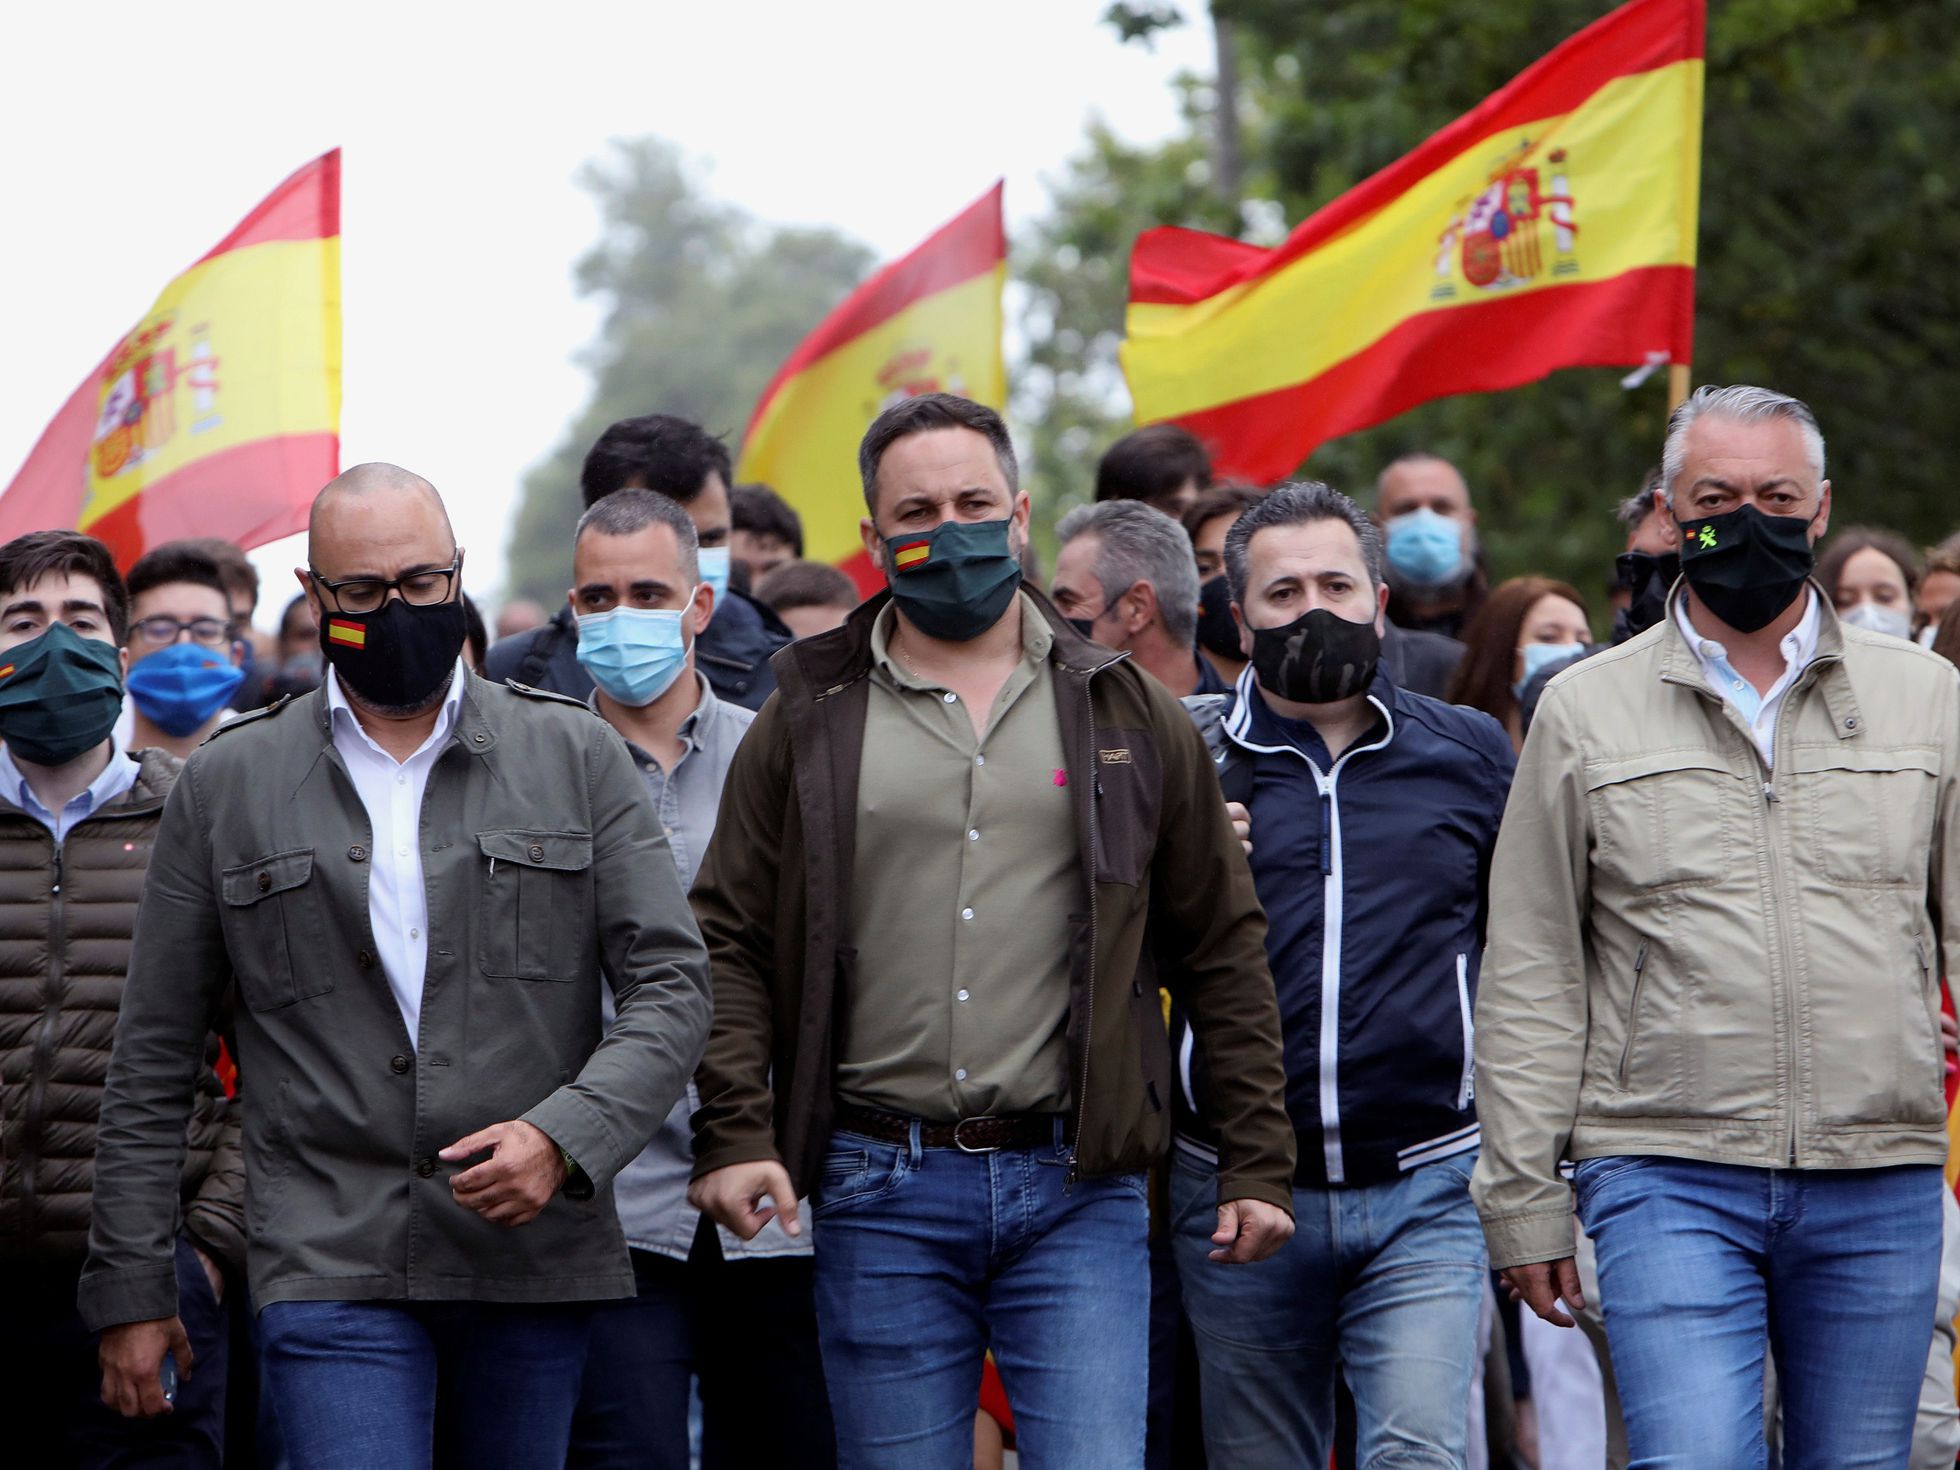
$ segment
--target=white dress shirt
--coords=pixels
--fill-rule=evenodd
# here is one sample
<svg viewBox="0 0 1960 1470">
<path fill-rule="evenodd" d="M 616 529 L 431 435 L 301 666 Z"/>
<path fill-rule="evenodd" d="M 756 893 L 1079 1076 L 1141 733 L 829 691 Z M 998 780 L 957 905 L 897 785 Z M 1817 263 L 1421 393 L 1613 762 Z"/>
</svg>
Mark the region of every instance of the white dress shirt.
<svg viewBox="0 0 1960 1470">
<path fill-rule="evenodd" d="M 73 826 L 128 791 L 137 779 L 139 768 L 134 758 L 125 754 L 122 745 L 112 734 L 110 757 L 104 769 L 88 787 L 67 802 L 60 813 L 50 813 L 37 798 L 8 751 L 0 745 L 0 795 L 47 828 L 59 846 Z"/>
<path fill-rule="evenodd" d="M 1781 640 L 1779 647 L 1785 661 L 1785 671 L 1766 693 L 1761 693 L 1729 663 L 1726 646 L 1701 634 L 1692 623 L 1685 595 L 1677 602 L 1676 615 L 1680 631 L 1695 652 L 1709 687 L 1740 713 L 1767 767 L 1772 768 L 1775 726 L 1786 694 L 1816 654 L 1821 620 L 1818 597 L 1813 589 L 1805 588 L 1806 609 L 1795 628 Z"/>
<path fill-rule="evenodd" d="M 429 738 L 404 762 L 398 762 L 367 735 L 341 690 L 336 673 L 329 667 L 325 680 L 333 742 L 360 797 L 371 825 L 368 906 L 375 951 L 399 1007 L 411 1047 L 419 1046 L 419 1018 L 427 958 L 427 905 L 420 840 L 420 818 L 428 777 L 455 725 L 466 675 L 460 658 Z"/>
</svg>

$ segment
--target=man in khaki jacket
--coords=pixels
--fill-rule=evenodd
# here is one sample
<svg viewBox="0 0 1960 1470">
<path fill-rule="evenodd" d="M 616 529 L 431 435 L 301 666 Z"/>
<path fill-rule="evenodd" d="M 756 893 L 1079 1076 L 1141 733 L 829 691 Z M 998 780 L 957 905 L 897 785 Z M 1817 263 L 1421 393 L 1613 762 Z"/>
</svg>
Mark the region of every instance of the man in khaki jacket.
<svg viewBox="0 0 1960 1470">
<path fill-rule="evenodd" d="M 1671 419 L 1660 498 L 1682 529 L 1683 578 L 1659 627 L 1575 666 L 1548 687 L 1520 761 L 1493 867 L 1491 939 L 1475 1020 L 1484 1149 L 1473 1185 L 1496 1267 L 1541 1318 L 1569 1326 L 1557 1301 L 1579 1307 L 1572 1209 L 1596 1244 L 1611 1347 L 1635 1462 L 1711 1468 L 1761 1464 L 1764 1351 L 1773 1350 L 1782 1386 L 1786 1467 L 1904 1464 L 1935 1310 L 1945 1139 L 1938 984 L 1960 958 L 1960 872 L 1942 856 L 1960 822 L 1960 680 L 1905 641 L 1842 626 L 1808 574 L 1832 506 L 1820 432 L 1803 403 L 1758 387 L 1702 388 Z"/>
</svg>

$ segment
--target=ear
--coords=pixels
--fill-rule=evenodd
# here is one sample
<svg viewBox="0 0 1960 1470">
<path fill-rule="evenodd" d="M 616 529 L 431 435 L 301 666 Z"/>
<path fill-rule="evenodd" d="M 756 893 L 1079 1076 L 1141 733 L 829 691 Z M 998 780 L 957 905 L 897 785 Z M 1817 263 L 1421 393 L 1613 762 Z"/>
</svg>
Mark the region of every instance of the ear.
<svg viewBox="0 0 1960 1470">
<path fill-rule="evenodd" d="M 705 581 L 698 583 L 687 606 L 687 611 L 693 614 L 693 634 L 697 639 L 712 619 L 715 606 L 715 595 L 713 587 Z"/>
<path fill-rule="evenodd" d="M 311 574 L 308 569 L 296 567 L 293 572 L 306 597 L 317 627 L 324 625 L 327 617 L 321 594 Z"/>
<path fill-rule="evenodd" d="M 889 580 L 889 572 L 884 563 L 884 539 L 878 531 L 872 519 L 867 516 L 860 519 L 860 528 L 862 543 L 872 564 Z"/>
<path fill-rule="evenodd" d="M 1139 582 L 1126 590 L 1119 602 L 1127 601 L 1129 610 L 1120 615 L 1126 636 L 1132 636 L 1160 619 L 1160 607 L 1153 583 Z"/>
<path fill-rule="evenodd" d="M 1813 545 L 1828 532 L 1832 501 L 1831 496 L 1831 484 L 1827 479 L 1819 483 L 1820 509 L 1810 528 L 1810 540 Z"/>
<path fill-rule="evenodd" d="M 1029 494 L 1024 490 L 1016 492 L 1009 519 L 1019 530 L 1026 533 L 1031 515 L 1031 500 Z"/>
<path fill-rule="evenodd" d="M 118 656 L 120 672 L 126 682 L 131 660 L 127 644 L 118 649 Z"/>
<path fill-rule="evenodd" d="M 1230 605 L 1231 614 L 1238 631 L 1241 654 L 1249 661 L 1252 657 L 1254 641 L 1252 632 L 1238 603 L 1234 600 Z"/>
<path fill-rule="evenodd" d="M 1373 623 L 1378 636 L 1385 635 L 1387 623 L 1386 611 L 1390 598 L 1390 591 L 1385 582 L 1377 588 L 1377 612 Z"/>
<path fill-rule="evenodd" d="M 568 588 L 566 595 L 566 602 L 575 618 L 578 612 L 576 598 L 576 588 Z"/>
</svg>

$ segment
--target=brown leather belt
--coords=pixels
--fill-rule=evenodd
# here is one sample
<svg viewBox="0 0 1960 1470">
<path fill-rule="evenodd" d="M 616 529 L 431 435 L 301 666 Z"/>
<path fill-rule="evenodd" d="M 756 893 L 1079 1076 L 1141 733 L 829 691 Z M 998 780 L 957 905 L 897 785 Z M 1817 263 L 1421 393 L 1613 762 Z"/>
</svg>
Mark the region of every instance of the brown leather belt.
<svg viewBox="0 0 1960 1470">
<path fill-rule="evenodd" d="M 836 1106 L 832 1127 L 885 1142 L 909 1144 L 914 1122 L 919 1122 L 919 1143 L 926 1148 L 956 1148 L 969 1153 L 1052 1146 L 1055 1140 L 1057 1113 L 1021 1113 L 963 1119 L 955 1123 L 923 1122 L 902 1114 L 841 1103 Z M 1073 1130 L 1065 1119 L 1064 1138 L 1071 1138 Z"/>
</svg>

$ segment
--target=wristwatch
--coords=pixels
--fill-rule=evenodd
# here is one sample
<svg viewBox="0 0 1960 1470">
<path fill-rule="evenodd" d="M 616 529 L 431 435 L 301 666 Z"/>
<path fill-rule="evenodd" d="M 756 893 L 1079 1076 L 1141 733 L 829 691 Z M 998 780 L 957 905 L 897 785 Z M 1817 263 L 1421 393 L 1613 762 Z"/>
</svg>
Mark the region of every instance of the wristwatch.
<svg viewBox="0 0 1960 1470">
<path fill-rule="evenodd" d="M 583 1172 L 568 1150 L 560 1144 L 559 1153 L 567 1175 L 561 1192 L 570 1200 L 581 1201 L 591 1199 L 595 1192 L 592 1181 Z"/>
</svg>

